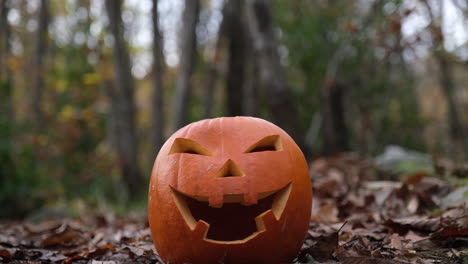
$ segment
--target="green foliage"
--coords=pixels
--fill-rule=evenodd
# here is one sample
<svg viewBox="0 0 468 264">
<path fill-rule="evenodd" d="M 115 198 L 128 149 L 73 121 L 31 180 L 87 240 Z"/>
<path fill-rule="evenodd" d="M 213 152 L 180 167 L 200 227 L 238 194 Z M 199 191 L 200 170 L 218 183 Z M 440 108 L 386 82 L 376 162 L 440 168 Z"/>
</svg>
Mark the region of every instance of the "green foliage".
<svg viewBox="0 0 468 264">
<path fill-rule="evenodd" d="M 119 195 L 122 188 L 117 187 L 118 178 L 114 158 L 103 150 L 104 146 L 107 114 L 99 111 L 98 106 L 103 96 L 100 88 L 101 82 L 96 67 L 87 61 L 87 50 L 85 46 L 66 45 L 55 49 L 55 58 L 45 74 L 46 81 L 45 99 L 43 104 L 46 124 L 40 131 L 32 127 L 29 119 L 12 121 L 5 115 L 0 116 L 0 181 L 0 207 L 13 209 L 0 211 L 0 216 L 22 216 L 50 202 L 62 199 L 71 200 L 79 198 L 93 203 L 102 198 L 117 201 L 125 196 Z"/>
<path fill-rule="evenodd" d="M 32 209 L 42 204 L 47 197 L 40 197 L 46 195 L 53 195 L 48 191 L 55 185 L 51 180 L 44 172 L 44 168 L 38 164 L 38 161 L 33 154 L 31 145 L 15 146 L 16 156 L 13 160 L 11 147 L 14 133 L 19 132 L 19 127 L 14 126 L 8 119 L 0 118 L 0 131 L 1 135 L 0 148 L 1 165 L 0 170 L 1 177 L 0 192 L 0 206 L 3 208 L 9 208 L 9 210 L 4 210 L 0 211 L 0 217 L 5 216 L 22 215 Z"/>
<path fill-rule="evenodd" d="M 319 112 L 320 100 L 320 90 L 330 65 L 337 67 L 333 77 L 345 87 L 345 99 L 346 119 L 351 131 L 350 139 L 352 149 L 361 150 L 364 137 L 368 145 L 362 152 L 377 154 L 387 145 L 396 144 L 423 151 L 424 145 L 419 131 L 424 124 L 419 114 L 414 78 L 401 56 L 402 49 L 397 42 L 386 44 L 382 37 L 399 39 L 401 32 L 394 27 L 399 24 L 398 10 L 402 5 L 402 1 L 385 1 L 377 2 L 366 15 L 359 8 L 358 1 L 339 2 L 335 1 L 310 1 L 302 0 L 291 3 L 275 1 L 273 6 L 274 17 L 281 31 L 281 42 L 288 50 L 287 61 L 289 80 L 303 123 L 310 123 L 315 112 Z M 385 4 L 393 4 L 396 11 L 385 12 Z M 383 50 L 387 53 L 383 57 L 376 55 Z"/>
</svg>

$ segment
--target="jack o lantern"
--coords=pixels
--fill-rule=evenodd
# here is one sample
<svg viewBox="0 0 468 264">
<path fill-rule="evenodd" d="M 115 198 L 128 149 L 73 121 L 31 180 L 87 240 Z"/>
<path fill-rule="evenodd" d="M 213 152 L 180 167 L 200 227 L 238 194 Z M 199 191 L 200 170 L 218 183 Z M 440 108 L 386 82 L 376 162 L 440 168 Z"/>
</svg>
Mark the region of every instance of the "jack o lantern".
<svg viewBox="0 0 468 264">
<path fill-rule="evenodd" d="M 174 133 L 161 148 L 154 165 L 150 182 L 148 207 L 149 213 L 149 223 L 156 248 L 160 257 L 168 263 L 284 263 L 290 261 L 298 253 L 307 232 L 311 208 L 311 187 L 306 160 L 299 148 L 288 134 L 273 124 L 259 118 L 247 117 L 226 117 L 199 121 L 188 125 Z"/>
</svg>

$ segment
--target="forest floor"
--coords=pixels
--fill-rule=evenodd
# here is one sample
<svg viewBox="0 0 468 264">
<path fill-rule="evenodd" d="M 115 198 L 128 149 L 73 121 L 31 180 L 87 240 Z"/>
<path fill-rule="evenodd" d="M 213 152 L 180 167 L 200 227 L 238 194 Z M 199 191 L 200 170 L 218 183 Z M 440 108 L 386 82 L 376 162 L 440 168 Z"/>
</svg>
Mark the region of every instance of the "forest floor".
<svg viewBox="0 0 468 264">
<path fill-rule="evenodd" d="M 468 219 L 467 186 L 458 186 L 443 177 L 435 176 L 442 173 L 445 168 L 440 166 L 435 169 L 437 173 L 418 172 L 396 175 L 383 175 L 375 168 L 373 160 L 360 159 L 353 155 L 345 155 L 336 158 L 315 160 L 312 166 L 314 185 L 313 217 L 311 217 L 310 228 L 302 249 L 293 263 L 339 263 L 352 264 L 356 263 L 383 264 L 416 263 L 468 263 Z M 92 263 L 96 264 L 129 263 L 162 263 L 153 245 L 145 213 L 131 213 L 121 216 L 90 209 L 82 217 L 68 218 L 52 217 L 38 222 L 26 221 L 0 221 L 0 263 Z M 466 177 L 467 171 L 458 170 L 459 177 Z"/>
</svg>

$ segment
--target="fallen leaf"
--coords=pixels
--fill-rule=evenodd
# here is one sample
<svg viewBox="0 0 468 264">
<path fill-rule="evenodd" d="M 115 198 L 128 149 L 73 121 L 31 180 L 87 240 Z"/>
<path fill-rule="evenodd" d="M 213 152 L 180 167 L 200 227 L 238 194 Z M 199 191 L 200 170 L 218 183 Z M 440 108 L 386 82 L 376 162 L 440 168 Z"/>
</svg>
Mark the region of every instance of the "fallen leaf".
<svg viewBox="0 0 468 264">
<path fill-rule="evenodd" d="M 114 261 L 104 261 L 92 260 L 91 264 L 115 264 L 118 262 Z"/>
<path fill-rule="evenodd" d="M 450 237 L 455 237 L 468 236 L 468 227 L 461 227 L 455 224 L 455 225 L 448 226 L 443 228 L 439 231 L 432 234 L 431 234 L 430 238 L 434 240 L 438 239 L 442 239 Z"/>
<path fill-rule="evenodd" d="M 47 238 L 41 242 L 41 247 L 51 247 L 65 244 L 69 244 L 74 241 L 81 236 L 80 235 L 79 233 L 73 230 L 65 230 L 65 231 L 55 234 L 52 235 Z"/>
<path fill-rule="evenodd" d="M 410 230 L 417 230 L 421 231 L 432 232 L 437 231 L 440 227 L 440 218 L 433 218 L 418 216 L 413 216 L 411 217 L 399 218 L 387 220 L 384 224 L 392 229 L 396 232 L 402 235 L 406 234 Z"/>
<path fill-rule="evenodd" d="M 369 182 L 364 182 L 364 187 L 369 189 L 372 190 L 379 191 L 383 189 L 394 189 L 401 188 L 403 184 L 401 182 L 389 181 L 367 181 Z"/>
<path fill-rule="evenodd" d="M 0 250 L 0 258 L 4 261 L 8 261 L 10 260 L 12 256 L 10 252 L 6 250 Z"/>
<path fill-rule="evenodd" d="M 93 251 L 82 254 L 82 257 L 89 259 L 91 259 L 95 258 L 99 256 L 105 255 L 108 251 L 112 251 L 114 250 L 114 246 L 110 245 L 105 245 L 99 247 Z"/>
<path fill-rule="evenodd" d="M 390 242 L 389 247 L 394 249 L 401 250 L 403 249 L 402 240 L 401 242 L 401 238 L 397 233 L 393 233 L 390 238 Z"/>
<path fill-rule="evenodd" d="M 137 247 L 131 246 L 127 246 L 123 248 L 124 250 L 127 249 L 133 253 L 134 255 L 138 256 L 142 256 L 144 253 L 146 251 Z"/>
<path fill-rule="evenodd" d="M 416 213 L 419 207 L 419 200 L 417 195 L 412 195 L 407 203 L 407 207 L 406 207 L 409 213 L 410 212 L 412 214 Z"/>
<path fill-rule="evenodd" d="M 419 183 L 423 178 L 427 176 L 427 173 L 425 172 L 418 172 L 411 174 L 407 176 L 407 177 L 404 181 L 405 184 L 412 185 Z"/>
<path fill-rule="evenodd" d="M 96 234 L 90 242 L 89 244 L 90 246 L 94 246 L 98 244 L 104 237 L 104 233 L 102 232 L 100 232 Z"/>
<path fill-rule="evenodd" d="M 39 224 L 25 223 L 25 225 L 24 225 L 28 232 L 32 234 L 37 234 L 42 233 L 56 229 L 60 227 L 63 223 L 60 221 L 56 219 L 51 219 L 53 220 L 48 220 L 40 222 Z"/>
<path fill-rule="evenodd" d="M 319 221 L 327 223 L 335 223 L 339 221 L 338 217 L 338 209 L 335 204 L 331 203 L 328 203 L 320 207 L 319 211 L 317 212 L 315 216 L 317 217 Z"/>
<path fill-rule="evenodd" d="M 441 199 L 441 208 L 445 209 L 453 206 L 457 206 L 467 202 L 468 198 L 468 186 L 463 186 L 451 192 L 447 195 Z"/>
<path fill-rule="evenodd" d="M 406 264 L 409 262 L 405 262 L 389 259 L 378 258 L 368 257 L 345 257 L 339 260 L 344 264 Z"/>
<path fill-rule="evenodd" d="M 410 229 L 404 237 L 404 239 L 409 241 L 411 242 L 415 242 L 426 238 L 428 237 L 423 237 L 417 234 L 411 230 Z"/>
<path fill-rule="evenodd" d="M 45 262 L 50 262 L 48 261 L 55 263 L 59 262 L 67 258 L 67 257 L 57 251 L 53 250 L 37 249 L 35 250 L 42 253 L 41 254 L 40 258 L 38 259 Z"/>
<path fill-rule="evenodd" d="M 332 258 L 332 255 L 337 247 L 338 247 L 338 232 L 335 232 L 327 236 L 322 236 L 317 239 L 317 243 L 311 247 L 308 251 L 309 254 L 316 260 L 322 262 Z"/>
<path fill-rule="evenodd" d="M 316 244 L 310 247 L 307 251 L 315 260 L 322 262 L 332 258 L 333 253 L 334 253 L 338 246 L 338 235 L 341 230 L 346 224 L 348 222 L 345 222 L 340 228 L 340 229 L 328 235 L 322 236 L 318 238 Z"/>
<path fill-rule="evenodd" d="M 388 235 L 386 232 L 384 233 L 381 228 L 368 229 L 364 228 L 357 228 L 353 230 L 354 236 L 365 237 L 371 238 L 378 241 L 379 240 L 381 240 Z"/>
</svg>

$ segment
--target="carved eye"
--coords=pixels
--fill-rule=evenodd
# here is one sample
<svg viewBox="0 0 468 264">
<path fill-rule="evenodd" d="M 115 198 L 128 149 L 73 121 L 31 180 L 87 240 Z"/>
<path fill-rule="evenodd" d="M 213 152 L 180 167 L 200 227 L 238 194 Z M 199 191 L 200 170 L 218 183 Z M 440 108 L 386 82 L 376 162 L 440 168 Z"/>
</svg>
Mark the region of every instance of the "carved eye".
<svg viewBox="0 0 468 264">
<path fill-rule="evenodd" d="M 262 152 L 265 151 L 278 151 L 283 149 L 279 135 L 272 135 L 264 138 L 260 140 L 256 143 L 249 147 L 244 153 Z"/>
<path fill-rule="evenodd" d="M 194 154 L 197 155 L 212 156 L 212 154 L 206 149 L 202 146 L 196 142 L 192 140 L 183 138 L 176 138 L 173 144 L 169 153 L 169 154 L 178 153 Z"/>
</svg>

